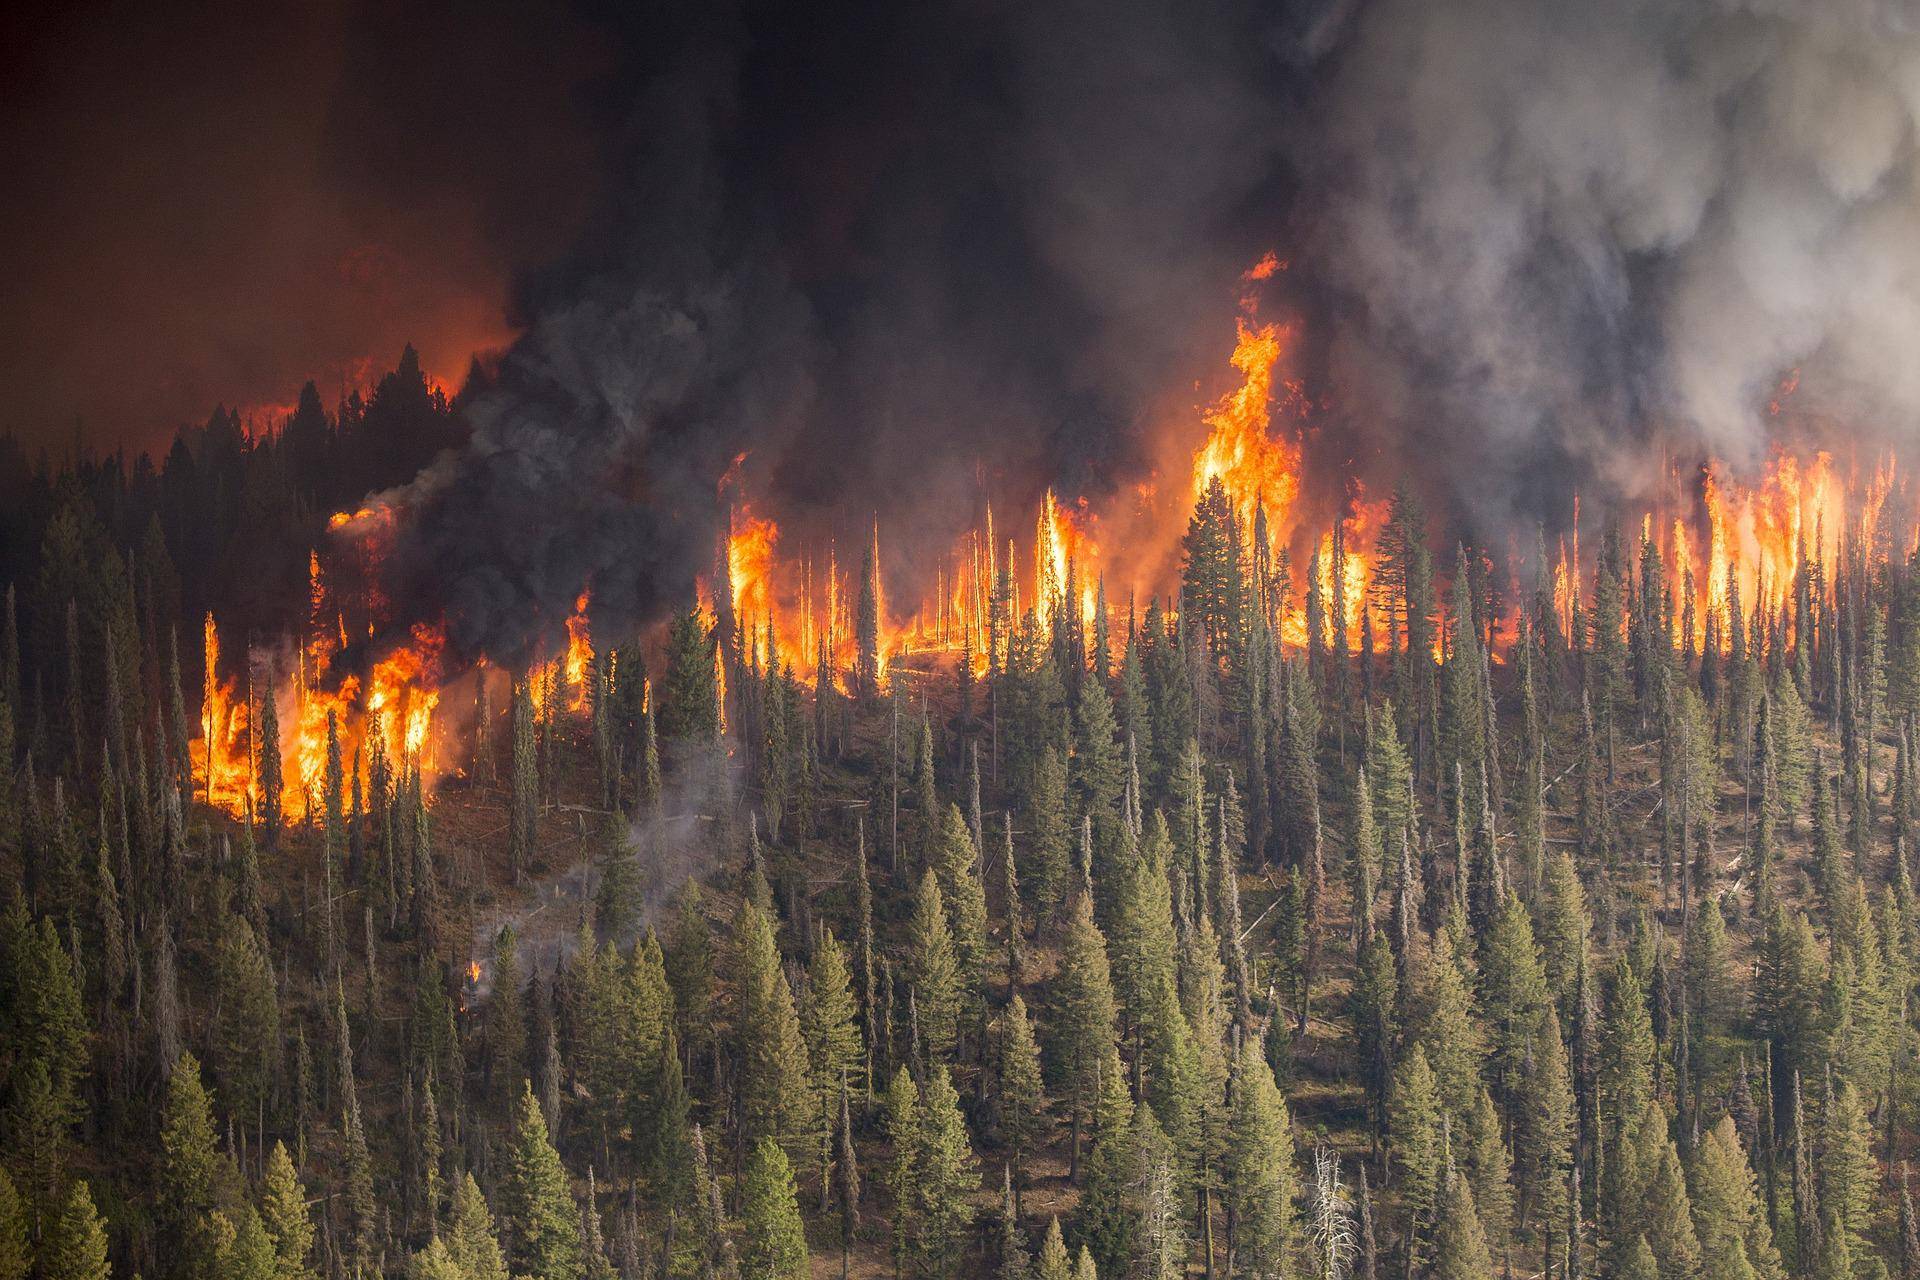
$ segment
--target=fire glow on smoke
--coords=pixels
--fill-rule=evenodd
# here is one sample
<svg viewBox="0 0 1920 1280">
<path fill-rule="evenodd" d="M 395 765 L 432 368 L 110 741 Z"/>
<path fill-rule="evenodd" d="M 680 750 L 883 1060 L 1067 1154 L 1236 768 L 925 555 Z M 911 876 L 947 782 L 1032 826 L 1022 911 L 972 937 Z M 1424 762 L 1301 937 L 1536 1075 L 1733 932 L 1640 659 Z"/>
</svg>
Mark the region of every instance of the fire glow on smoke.
<svg viewBox="0 0 1920 1280">
<path fill-rule="evenodd" d="M 1265 605 L 1286 646 L 1358 653 L 1368 634 L 1382 651 L 1394 635 L 1374 590 L 1388 502 L 1350 481 L 1340 516 L 1325 528 L 1302 524 L 1302 432 L 1311 414 L 1300 385 L 1285 375 L 1291 330 L 1261 318 L 1250 290 L 1237 317 L 1233 386 L 1178 429 L 1198 437 L 1176 507 L 1151 520 L 1142 544 L 1110 545 L 1098 507 L 1048 490 L 1030 523 L 1002 533 L 992 509 L 958 537 L 910 605 L 878 598 L 880 668 L 908 655 L 966 655 L 979 671 L 988 667 L 992 600 L 1003 591 L 1009 624 L 1047 629 L 1063 611 L 1076 612 L 1090 639 L 1103 590 L 1119 635 L 1125 590 L 1172 598 L 1178 543 L 1191 508 L 1217 481 L 1235 518 L 1244 553 L 1288 568 L 1286 592 Z M 253 650 L 239 670 L 224 660 L 216 618 L 206 618 L 203 639 L 208 676 L 193 763 L 201 795 L 236 815 L 260 802 L 261 719 L 270 698 L 278 724 L 286 815 L 302 820 L 323 793 L 331 721 L 345 768 L 359 770 L 381 752 L 396 775 L 416 769 L 427 789 L 457 766 L 436 717 L 450 675 L 506 681 L 484 658 L 470 674 L 443 671 L 444 631 L 424 624 L 351 671 L 341 661 L 361 627 L 371 640 L 389 620 L 379 570 L 396 515 L 377 505 L 332 517 L 327 555 L 312 555 L 310 612 L 297 645 Z M 1675 582 L 1672 644 L 1695 652 L 1729 643 L 1729 612 L 1786 617 L 1803 565 L 1833 566 L 1850 545 L 1909 555 L 1920 541 L 1920 526 L 1889 527 L 1889 498 L 1904 487 L 1891 457 L 1856 475 L 1819 450 L 1800 455 L 1777 447 L 1757 479 L 1745 482 L 1716 463 L 1668 469 L 1666 495 L 1643 512 L 1635 554 L 1657 553 Z M 731 512 L 725 543 L 700 585 L 701 610 L 716 624 L 724 604 L 743 658 L 757 667 L 788 665 L 800 679 L 851 683 L 864 564 L 885 565 L 882 530 L 872 525 L 853 550 L 788 546 L 777 520 L 738 492 L 743 454 L 722 482 Z M 1518 634 L 1520 601 L 1537 589 L 1551 592 L 1553 617 L 1565 638 L 1585 628 L 1582 580 L 1594 567 L 1580 552 L 1577 496 L 1573 527 L 1548 550 L 1546 565 L 1509 555 L 1495 635 L 1507 641 Z M 588 709 L 594 656 L 589 583 L 552 629 L 550 654 L 523 675 L 536 708 L 556 698 L 575 716 Z M 1149 505 L 1160 486 L 1151 479 L 1113 501 Z M 1282 268 L 1270 255 L 1246 274 L 1249 286 Z M 1313 637 L 1305 598 L 1317 586 L 1320 635 Z M 1772 400 L 1775 415 L 1793 390 L 1790 378 Z M 350 591 L 327 568 L 345 564 Z"/>
</svg>

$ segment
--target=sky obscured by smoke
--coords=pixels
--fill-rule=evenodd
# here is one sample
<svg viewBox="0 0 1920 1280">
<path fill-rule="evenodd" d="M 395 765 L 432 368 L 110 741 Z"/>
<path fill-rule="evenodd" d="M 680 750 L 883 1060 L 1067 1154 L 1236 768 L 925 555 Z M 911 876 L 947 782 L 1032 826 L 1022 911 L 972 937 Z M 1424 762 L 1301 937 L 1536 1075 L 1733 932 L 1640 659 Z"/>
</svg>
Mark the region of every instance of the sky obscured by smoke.
<svg viewBox="0 0 1920 1280">
<path fill-rule="evenodd" d="M 656 613 L 710 563 L 718 476 L 743 452 L 741 491 L 779 511 L 794 537 L 853 539 L 876 512 L 904 564 L 941 550 L 987 493 L 1022 511 L 1046 483 L 1097 499 L 1142 477 L 1160 440 L 1226 386 L 1241 272 L 1270 249 L 1290 264 L 1262 308 L 1298 322 L 1291 367 L 1321 410 L 1308 458 L 1386 482 L 1409 465 L 1463 532 L 1487 535 L 1644 482 L 1653 444 L 1751 466 L 1779 426 L 1764 406 L 1795 369 L 1794 416 L 1877 437 L 1910 435 L 1920 395 L 1919 37 L 1909 5 L 1868 1 L 1321 0 L 1304 4 L 1011 3 L 640 6 L 585 1 L 530 16 L 512 7 L 353 6 L 260 25 L 248 7 L 162 30 L 129 7 L 8 19 L 20 89 L 4 134 L 8 171 L 25 177 L 0 204 L 8 423 L 32 439 L 56 438 L 76 412 L 108 438 L 203 414 L 215 403 L 271 404 L 413 337 L 441 377 L 465 345 L 526 334 L 472 408 L 474 448 L 437 466 L 408 497 L 422 513 L 402 558 L 445 585 L 475 644 L 516 644 L 566 611 L 581 580 L 621 612 Z"/>
</svg>

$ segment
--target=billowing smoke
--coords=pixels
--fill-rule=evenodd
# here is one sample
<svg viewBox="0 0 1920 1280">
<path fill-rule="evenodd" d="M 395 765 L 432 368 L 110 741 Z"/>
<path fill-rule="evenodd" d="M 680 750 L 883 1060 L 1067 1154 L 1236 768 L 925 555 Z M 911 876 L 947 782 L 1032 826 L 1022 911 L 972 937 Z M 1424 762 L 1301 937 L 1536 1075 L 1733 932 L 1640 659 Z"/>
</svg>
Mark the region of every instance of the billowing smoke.
<svg viewBox="0 0 1920 1280">
<path fill-rule="evenodd" d="M 582 585 L 592 585 L 596 625 L 620 631 L 659 615 L 711 567 L 722 514 L 715 482 L 744 452 L 743 491 L 777 515 L 788 544 L 856 546 L 876 514 L 903 587 L 993 498 L 1020 513 L 1048 483 L 1099 501 L 1154 465 L 1155 442 L 1223 388 L 1241 272 L 1268 249 L 1291 263 L 1266 303 L 1300 320 L 1292 364 L 1316 406 L 1309 497 L 1350 464 L 1375 483 L 1412 470 L 1460 531 L 1486 536 L 1561 517 L 1575 488 L 1595 502 L 1644 486 L 1659 448 L 1752 466 L 1781 425 L 1765 409 L 1781 380 L 1799 371 L 1790 418 L 1874 433 L 1906 431 L 1920 402 L 1920 208 L 1915 199 L 1920 43 L 1899 4 L 1628 0 L 1599 5 L 1525 0 L 1333 0 L 1280 14 L 1262 5 L 841 6 L 811 12 L 748 4 L 724 20 L 615 28 L 621 63 L 604 90 L 609 205 L 571 264 L 522 287 L 529 329 L 490 387 L 468 398 L 475 440 L 412 485 L 398 556 L 410 592 L 445 605 L 457 647 L 516 661 L 555 633 Z"/>
<path fill-rule="evenodd" d="M 1298 150 L 1310 162 L 1300 223 L 1310 229 L 1305 267 L 1325 283 L 1331 376 L 1357 425 L 1373 434 L 1390 462 L 1417 456 L 1445 468 L 1449 503 L 1486 521 L 1542 514 L 1582 483 L 1604 495 L 1642 483 L 1655 441 L 1751 467 L 1768 446 L 1770 394 L 1798 371 L 1794 416 L 1837 420 L 1848 434 L 1909 433 L 1920 404 L 1920 202 L 1916 202 L 1916 121 L 1920 119 L 1920 43 L 1911 6 L 1874 0 L 1544 3 L 1522 0 L 1376 0 L 1328 32 Z"/>
</svg>

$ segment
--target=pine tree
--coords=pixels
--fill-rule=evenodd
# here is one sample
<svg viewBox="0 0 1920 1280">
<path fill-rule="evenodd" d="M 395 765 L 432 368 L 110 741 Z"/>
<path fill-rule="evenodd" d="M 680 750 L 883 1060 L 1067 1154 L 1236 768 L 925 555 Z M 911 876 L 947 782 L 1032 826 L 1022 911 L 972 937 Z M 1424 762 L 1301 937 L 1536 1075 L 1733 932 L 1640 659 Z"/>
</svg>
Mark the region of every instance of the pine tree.
<svg viewBox="0 0 1920 1280">
<path fill-rule="evenodd" d="M 1443 1181 L 1434 1232 L 1434 1254 L 1431 1275 L 1437 1280 L 1487 1280 L 1493 1273 L 1493 1262 L 1468 1179 L 1450 1171 Z"/>
<path fill-rule="evenodd" d="M 1407 1034 L 1423 1046 L 1443 1104 L 1449 1113 L 1463 1118 L 1472 1107 L 1486 1053 L 1483 1025 L 1473 1010 L 1472 985 L 1446 930 L 1418 951 L 1416 963 L 1410 965 Z"/>
<path fill-rule="evenodd" d="M 508 1259 L 516 1273 L 558 1280 L 581 1280 L 584 1270 L 579 1219 L 558 1154 L 549 1140 L 546 1121 L 530 1087 L 523 1087 L 505 1154 L 501 1193 Z"/>
<path fill-rule="evenodd" d="M 962 997 L 960 974 L 943 898 L 935 871 L 930 867 L 923 872 L 910 922 L 907 977 L 917 1005 L 923 1047 L 930 1060 L 943 1060 L 952 1055 L 957 1039 Z"/>
<path fill-rule="evenodd" d="M 1229 1272 L 1242 1267 L 1251 1275 L 1277 1277 L 1287 1272 L 1294 1234 L 1294 1203 L 1297 1192 L 1294 1144 L 1287 1107 L 1268 1066 L 1250 1041 L 1242 1045 L 1236 1066 L 1224 1174 L 1225 1195 L 1233 1224 Z"/>
<path fill-rule="evenodd" d="M 1868 1237 L 1874 1232 L 1874 1216 L 1879 1180 L 1878 1166 L 1872 1154 L 1872 1128 L 1858 1090 L 1848 1082 L 1834 1088 L 1830 1083 L 1827 1103 L 1823 1110 L 1819 1148 L 1819 1203 L 1848 1235 L 1848 1250 L 1855 1259 L 1867 1257 Z"/>
<path fill-rule="evenodd" d="M 269 1155 L 261 1190 L 261 1217 L 275 1254 L 274 1280 L 310 1280 L 313 1274 L 306 1263 L 315 1234 L 305 1195 L 292 1161 L 283 1143 L 276 1141 Z"/>
<path fill-rule="evenodd" d="M 823 931 L 814 949 L 801 1018 L 802 1032 L 810 1064 L 816 1122 L 819 1127 L 823 1198 L 830 1180 L 824 1174 L 832 1163 L 833 1143 L 841 1096 L 849 1080 L 858 1081 L 864 1055 L 844 953 L 830 930 Z"/>
<path fill-rule="evenodd" d="M 883 1127 L 891 1149 L 891 1156 L 884 1179 L 892 1205 L 892 1257 L 896 1278 L 913 1255 L 918 1223 L 916 1212 L 918 1133 L 920 1102 L 918 1089 L 905 1067 L 896 1068 L 883 1100 Z"/>
<path fill-rule="evenodd" d="M 12 997 L 5 1024 L 18 1061 L 37 1062 L 45 1068 L 54 1112 L 65 1123 L 79 1118 L 80 1090 L 89 1066 L 88 1030 L 81 985 L 71 954 L 61 941 L 53 919 L 43 917 L 31 924 L 21 915 L 9 961 Z"/>
<path fill-rule="evenodd" d="M 1442 1116 L 1434 1079 L 1421 1045 L 1412 1044 L 1395 1075 L 1389 1106 L 1390 1148 L 1401 1176 L 1401 1198 L 1410 1218 L 1410 1234 L 1430 1222 L 1438 1207 L 1442 1172 Z"/>
<path fill-rule="evenodd" d="M 111 1273 L 107 1253 L 107 1240 L 103 1222 L 98 1213 L 86 1181 L 75 1179 L 61 1210 L 50 1224 L 39 1248 L 36 1260 L 36 1271 L 41 1280 L 107 1280 Z"/>
<path fill-rule="evenodd" d="M 1050 1054 L 1060 1070 L 1074 1128 L 1073 1175 L 1077 1179 L 1082 1129 L 1091 1116 L 1098 1094 L 1098 1082 L 1117 1041 L 1117 1012 L 1105 940 L 1093 919 L 1091 901 L 1083 894 L 1076 896 L 1063 940 L 1060 967 L 1052 986 L 1054 1002 L 1050 1023 L 1053 1034 Z"/>
<path fill-rule="evenodd" d="M 1703 1280 L 1780 1280 L 1784 1273 L 1763 1202 L 1731 1116 L 1723 1116 L 1698 1143 L 1689 1182 L 1703 1265 Z"/>
<path fill-rule="evenodd" d="M 1047 1103 L 1042 1080 L 1040 1054 L 1024 999 L 1016 990 L 1001 1020 L 998 1125 L 1000 1139 L 1009 1149 L 1016 1196 L 1022 1188 L 1026 1156 L 1036 1148 L 1047 1127 Z"/>
<path fill-rule="evenodd" d="M 774 1137 L 791 1151 L 804 1153 L 813 1130 L 809 1066 L 791 991 L 781 964 L 770 919 L 750 898 L 741 904 L 736 924 L 735 1033 L 740 1064 L 739 1073 L 742 1125 L 750 1138 Z"/>
<path fill-rule="evenodd" d="M 213 1067 L 232 1114 L 243 1123 L 263 1117 L 271 1080 L 271 1063 L 261 1048 L 278 1042 L 279 1017 L 273 972 L 251 924 L 238 915 L 228 915 L 221 924 L 215 955 L 214 977 L 221 994 L 212 1036 Z"/>
<path fill-rule="evenodd" d="M 1176 1146 L 1161 1129 L 1151 1107 L 1138 1107 L 1134 1119 L 1134 1143 L 1139 1170 L 1136 1214 L 1138 1221 L 1135 1264 L 1141 1274 L 1151 1280 L 1177 1280 L 1184 1277 L 1188 1252 Z"/>
<path fill-rule="evenodd" d="M 276 700 L 271 693 L 271 670 L 268 670 L 268 691 L 261 699 L 260 713 L 261 717 L 257 771 L 257 783 L 261 797 L 260 819 L 265 833 L 264 838 L 269 849 L 277 848 L 283 817 L 283 774 Z"/>
<path fill-rule="evenodd" d="M 848 1092 L 843 1086 L 840 1095 L 839 1121 L 838 1125 L 839 1143 L 835 1167 L 835 1191 L 840 1207 L 840 1227 L 842 1254 L 842 1280 L 847 1280 L 850 1262 L 851 1245 L 859 1226 L 859 1207 L 861 1188 Z"/>
<path fill-rule="evenodd" d="M 1464 1137 L 1467 1173 L 1474 1189 L 1475 1201 L 1484 1232 L 1493 1248 L 1506 1244 L 1512 1220 L 1513 1194 L 1510 1180 L 1511 1160 L 1502 1137 L 1500 1121 L 1489 1093 L 1482 1087 L 1467 1121 Z"/>
<path fill-rule="evenodd" d="M 976 1020 L 990 961 L 986 896 L 980 870 L 980 856 L 972 834 L 957 805 L 946 808 L 930 865 L 937 871 L 944 905 L 948 905 L 958 986 L 960 1016 L 964 1024 Z"/>
<path fill-rule="evenodd" d="M 190 1053 L 182 1053 L 170 1077 L 161 1122 L 161 1162 L 159 1192 L 161 1220 L 170 1243 L 171 1273 L 186 1280 L 211 1280 L 217 1273 L 218 1239 L 214 1231 L 216 1178 L 220 1165 L 210 1099 L 201 1082 L 199 1064 Z"/>
<path fill-rule="evenodd" d="M 791 1165 L 777 1140 L 764 1136 L 755 1143 L 747 1167 L 742 1198 L 742 1248 L 740 1252 L 741 1280 L 804 1280 L 811 1275 L 803 1226 L 799 1211 Z"/>
<path fill-rule="evenodd" d="M 1037 1260 L 1032 1280 L 1072 1280 L 1073 1265 L 1065 1245 L 1058 1217 L 1054 1216 L 1050 1220 Z"/>
<path fill-rule="evenodd" d="M 1519 1190 L 1518 1220 L 1522 1228 L 1537 1220 L 1552 1225 L 1565 1215 L 1564 1191 L 1579 1116 L 1559 1018 L 1550 1006 L 1529 1050 L 1516 1089 L 1513 1139 L 1516 1180 Z"/>
<path fill-rule="evenodd" d="M 527 677 L 514 681 L 510 712 L 511 762 L 508 813 L 508 840 L 510 873 L 516 883 L 521 882 L 536 859 L 539 785 L 534 734 L 534 709 Z"/>
<path fill-rule="evenodd" d="M 31 1264 L 28 1212 L 5 1168 L 0 1166 L 0 1280 L 25 1280 Z"/>
<path fill-rule="evenodd" d="M 1067 770 L 1061 753 L 1049 748 L 1041 752 L 1030 789 L 1029 812 L 1034 829 L 1026 865 L 1019 878 L 1027 885 L 1031 901 L 1040 917 L 1049 919 L 1059 915 L 1067 897 L 1069 854 L 1071 837 L 1067 801 Z"/>
<path fill-rule="evenodd" d="M 1078 1211 L 1079 1237 L 1100 1267 L 1110 1274 L 1119 1274 L 1133 1256 L 1139 1218 L 1134 1196 L 1142 1173 L 1139 1134 L 1135 1124 L 1135 1109 L 1127 1090 L 1124 1069 L 1118 1054 L 1109 1048 L 1096 1083 L 1098 1095 L 1094 1111 L 1094 1140 L 1084 1167 L 1083 1186 Z"/>
<path fill-rule="evenodd" d="M 955 1274 L 960 1263 L 974 1211 L 969 1198 L 979 1185 L 978 1169 L 947 1067 L 937 1066 L 921 1093 L 915 1128 L 913 1217 L 916 1227 L 914 1249 L 919 1274 L 942 1280 Z"/>
</svg>

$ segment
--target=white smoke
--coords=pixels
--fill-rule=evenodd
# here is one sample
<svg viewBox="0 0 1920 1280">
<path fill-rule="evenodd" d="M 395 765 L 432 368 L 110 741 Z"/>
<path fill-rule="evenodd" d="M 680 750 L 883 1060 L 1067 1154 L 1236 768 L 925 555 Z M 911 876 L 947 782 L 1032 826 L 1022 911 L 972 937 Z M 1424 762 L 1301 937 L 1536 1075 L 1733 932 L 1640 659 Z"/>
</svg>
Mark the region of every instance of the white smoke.
<svg viewBox="0 0 1920 1280">
<path fill-rule="evenodd" d="M 1451 447 L 1429 453 L 1490 519 L 1543 500 L 1542 478 L 1563 488 L 1567 470 L 1631 491 L 1657 438 L 1749 468 L 1767 451 L 1770 395 L 1797 369 L 1794 409 L 1880 439 L 1912 436 L 1920 395 L 1920 197 L 1915 125 L 1920 122 L 1920 8 L 1871 0 L 1602 0 L 1601 4 L 1532 0 L 1384 0 L 1355 9 L 1318 69 L 1321 85 L 1299 127 L 1312 163 L 1313 266 L 1337 294 L 1333 372 L 1359 415 Z"/>
</svg>

